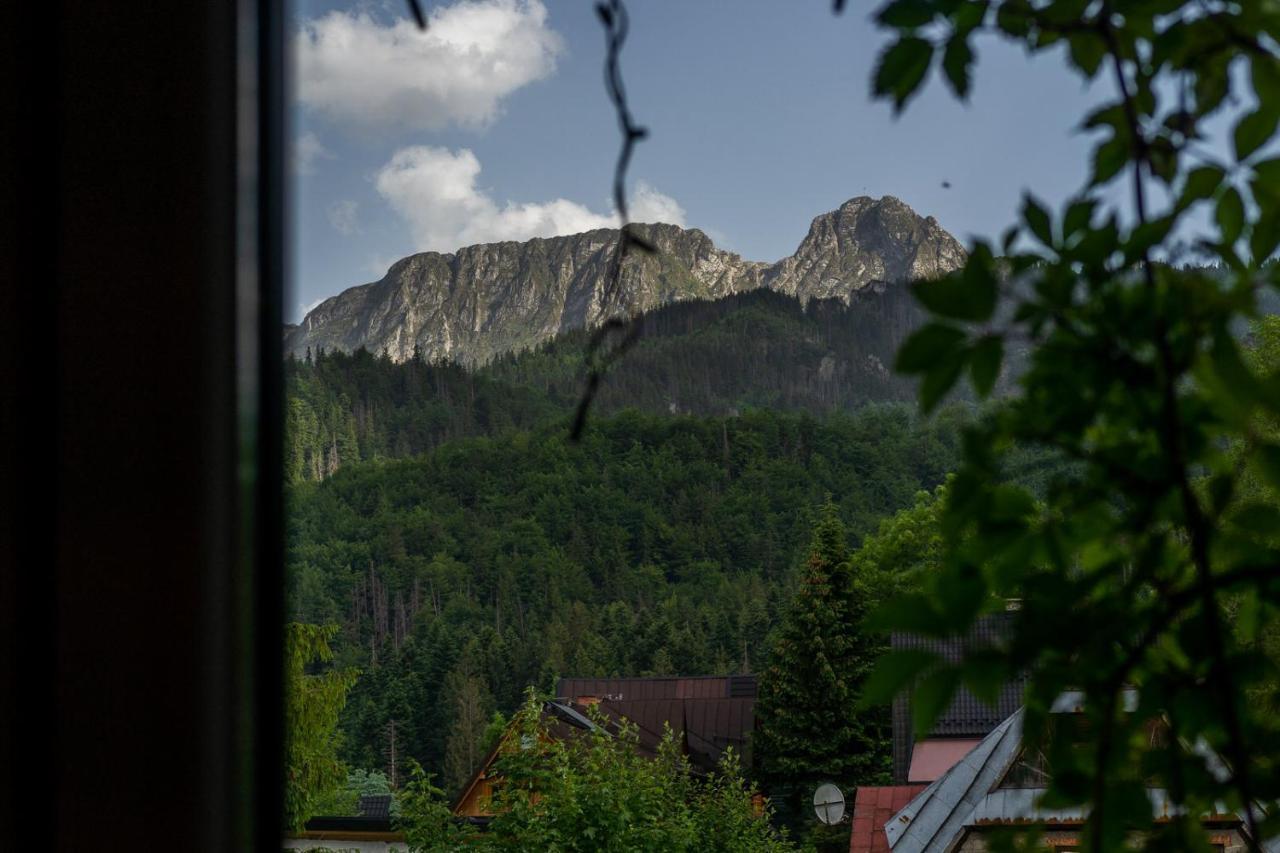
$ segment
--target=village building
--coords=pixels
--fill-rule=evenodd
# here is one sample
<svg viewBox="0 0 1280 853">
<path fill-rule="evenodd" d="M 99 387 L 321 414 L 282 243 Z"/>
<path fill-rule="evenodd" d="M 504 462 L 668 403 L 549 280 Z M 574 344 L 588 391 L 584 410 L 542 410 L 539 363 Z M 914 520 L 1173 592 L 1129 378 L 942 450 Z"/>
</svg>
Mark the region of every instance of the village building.
<svg viewBox="0 0 1280 853">
<path fill-rule="evenodd" d="M 893 771 L 892 781 L 896 785 L 933 782 L 963 758 L 987 735 L 998 727 L 1021 706 L 1025 679 L 1016 679 L 1003 686 L 994 705 L 981 702 L 966 689 L 960 688 L 947 709 L 937 719 L 926 737 L 918 741 L 914 738 L 909 694 L 899 694 L 892 703 Z M 970 651 L 998 646 L 1006 635 L 1010 617 L 1006 612 L 980 618 L 966 639 L 940 639 L 896 634 L 891 637 L 891 648 L 896 649 L 914 649 L 933 653 L 946 663 L 959 664 Z"/>
<path fill-rule="evenodd" d="M 586 678 L 561 678 L 557 685 L 556 698 L 544 702 L 542 712 L 552 738 L 574 737 L 602 726 L 615 732 L 625 723 L 636 726 L 638 751 L 648 757 L 656 757 L 665 730 L 669 727 L 696 776 L 715 771 L 728 748 L 740 755 L 744 767 L 750 767 L 750 735 L 754 728 L 754 706 L 758 684 L 754 675 L 726 676 Z M 492 767 L 508 737 L 504 735 L 464 786 L 453 806 L 454 816 L 481 819 L 492 816 L 489 803 L 497 777 Z"/>
<path fill-rule="evenodd" d="M 287 851 L 325 851 L 329 853 L 407 853 L 408 849 L 404 834 L 394 826 L 391 810 L 391 794 L 360 796 L 356 816 L 321 816 L 310 819 L 302 832 L 283 838 L 283 849 Z"/>
<path fill-rule="evenodd" d="M 979 853 L 988 849 L 989 836 L 996 830 L 1035 824 L 1043 828 L 1043 844 L 1055 851 L 1079 850 L 1087 813 L 1082 807 L 1046 808 L 1040 803 L 1048 782 L 1043 760 L 1024 751 L 1022 740 L 1023 709 L 1016 710 L 931 783 L 858 788 L 855 797 L 850 845 L 850 853 Z M 1244 817 L 1231 811 L 1200 816 L 1210 848 L 1221 853 L 1241 853 L 1248 848 Z M 1151 787 L 1148 792 L 1156 822 L 1167 819 L 1174 809 L 1165 790 Z M 1051 712 L 1067 719 L 1079 714 L 1080 695 L 1069 691 L 1060 697 Z M 1280 849 L 1280 845 L 1264 846 L 1264 850 Z"/>
</svg>

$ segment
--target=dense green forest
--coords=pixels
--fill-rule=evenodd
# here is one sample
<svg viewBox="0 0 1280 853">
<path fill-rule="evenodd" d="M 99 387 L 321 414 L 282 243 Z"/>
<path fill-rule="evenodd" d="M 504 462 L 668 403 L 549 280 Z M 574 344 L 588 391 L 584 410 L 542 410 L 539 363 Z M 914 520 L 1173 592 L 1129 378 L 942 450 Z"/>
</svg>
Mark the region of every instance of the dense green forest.
<svg viewBox="0 0 1280 853">
<path fill-rule="evenodd" d="M 763 411 L 725 418 L 662 417 L 629 412 L 597 421 L 580 444 L 570 444 L 562 426 L 450 442 L 419 458 L 345 466 L 323 482 L 296 484 L 291 493 L 289 547 L 291 619 L 343 626 L 334 644 L 340 663 L 363 669 L 344 714 L 345 758 L 356 767 L 385 767 L 393 725 L 399 754 L 443 770 L 451 735 L 473 742 L 482 732 L 456 730 L 455 719 L 486 721 L 494 710 L 512 711 L 529 683 L 548 689 L 557 675 L 715 673 L 749 670 L 759 663 L 765 637 L 788 598 L 817 509 L 829 493 L 855 538 L 941 481 L 956 459 L 958 410 L 932 422 L 915 422 L 905 408 L 893 406 L 825 418 Z M 456 707 L 464 695 L 472 707 Z"/>
<path fill-rule="evenodd" d="M 761 289 L 716 300 L 676 303 L 641 316 L 639 343 L 609 372 L 594 405 L 597 415 L 630 409 L 663 414 L 725 415 L 753 408 L 819 413 L 854 410 L 870 402 L 911 400 L 913 385 L 889 371 L 897 344 L 917 324 L 918 312 L 904 287 L 864 292 L 849 306 L 837 300 L 802 303 L 792 297 Z M 291 442 L 285 470 L 291 482 L 324 478 L 346 462 L 414 456 L 455 438 L 501 434 L 531 427 L 571 411 L 581 392 L 590 332 L 575 329 L 531 351 L 502 356 L 474 373 L 454 364 L 428 364 L 418 357 L 399 364 L 361 349 L 353 354 L 319 352 L 286 362 L 291 395 L 286 415 Z"/>
<path fill-rule="evenodd" d="M 467 777 L 499 719 L 517 709 L 528 685 L 548 690 L 561 675 L 711 674 L 763 670 L 769 637 L 792 600 L 820 509 L 830 498 L 853 548 L 896 512 L 914 513 L 921 493 L 938 487 L 959 459 L 961 426 L 975 416 L 973 406 L 960 402 L 927 420 L 899 400 L 912 392 L 882 365 L 913 321 L 901 287 L 863 296 L 864 303 L 800 302 L 769 291 L 672 306 L 643 317 L 644 336 L 606 378 L 586 435 L 575 444 L 567 433 L 580 388 L 587 333 L 571 332 L 535 350 L 502 358 L 476 371 L 414 359 L 398 364 L 370 353 L 316 353 L 288 362 L 289 619 L 341 627 L 332 640 L 336 666 L 361 670 L 341 718 L 341 756 L 352 768 L 385 770 L 393 782 L 416 760 L 452 789 Z M 1033 479 L 1040 466 L 1028 455 L 1019 479 Z"/>
</svg>

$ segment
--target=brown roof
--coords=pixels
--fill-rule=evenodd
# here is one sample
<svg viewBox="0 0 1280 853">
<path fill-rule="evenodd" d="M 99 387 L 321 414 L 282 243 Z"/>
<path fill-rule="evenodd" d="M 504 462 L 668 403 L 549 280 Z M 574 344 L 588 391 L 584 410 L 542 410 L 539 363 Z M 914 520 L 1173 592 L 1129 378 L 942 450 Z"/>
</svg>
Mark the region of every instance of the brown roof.
<svg viewBox="0 0 1280 853">
<path fill-rule="evenodd" d="M 887 836 L 884 831 L 885 824 L 927 786 L 923 784 L 871 787 L 859 787 L 855 794 L 850 841 L 850 853 L 889 853 L 890 849 Z"/>
<path fill-rule="evenodd" d="M 693 768 L 703 773 L 713 771 L 719 764 L 726 749 L 733 748 L 746 766 L 750 764 L 749 737 L 754 727 L 754 698 L 688 698 L 622 701 L 607 699 L 600 701 L 598 707 L 614 718 L 625 718 L 635 723 L 639 729 L 641 750 L 655 752 L 668 725 L 681 744 Z"/>
<path fill-rule="evenodd" d="M 610 699 L 622 701 L 672 699 L 755 698 L 757 691 L 757 680 L 754 674 L 726 676 L 678 676 L 591 678 L 572 677 L 559 679 L 556 692 L 557 697 L 575 701 L 582 699 Z"/>
</svg>

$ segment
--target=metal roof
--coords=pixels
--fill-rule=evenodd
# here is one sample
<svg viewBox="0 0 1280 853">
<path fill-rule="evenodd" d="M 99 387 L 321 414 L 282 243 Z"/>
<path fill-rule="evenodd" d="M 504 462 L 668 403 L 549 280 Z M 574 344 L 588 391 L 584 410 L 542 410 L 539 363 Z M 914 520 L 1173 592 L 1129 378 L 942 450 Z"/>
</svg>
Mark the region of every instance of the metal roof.
<svg viewBox="0 0 1280 853">
<path fill-rule="evenodd" d="M 1087 809 L 1079 806 L 1044 808 L 1040 801 L 1046 788 L 1005 788 L 997 787 L 1021 752 L 1023 712 L 1020 708 L 943 776 L 925 788 L 883 825 L 891 853 L 940 853 L 950 850 L 967 829 L 978 826 L 1037 822 L 1052 825 L 1082 824 L 1087 818 Z M 1159 819 L 1171 817 L 1178 812 L 1165 789 L 1153 788 L 1147 791 L 1153 814 Z M 1215 822 L 1239 822 L 1240 818 L 1219 803 L 1215 814 L 1204 816 L 1205 820 Z M 1073 697 L 1065 692 L 1055 707 L 1058 713 L 1072 713 Z M 1263 843 L 1263 850 L 1273 853 L 1280 847 L 1280 838 Z"/>
<path fill-rule="evenodd" d="M 732 747 L 746 765 L 750 766 L 749 738 L 754 726 L 754 698 L 692 698 L 621 701 L 604 699 L 597 706 L 612 717 L 628 719 L 638 726 L 641 750 L 656 752 L 667 726 L 684 748 L 691 765 L 700 772 L 710 772 L 718 766 L 726 749 Z"/>
<path fill-rule="evenodd" d="M 991 732 L 1021 707 L 1025 685 L 1025 678 L 1017 678 L 1004 685 L 994 705 L 983 703 L 964 687 L 957 691 L 950 704 L 935 722 L 929 733 L 929 737 L 964 737 L 981 738 Z M 1007 637 L 1013 613 L 997 613 L 982 617 L 976 622 L 968 636 L 961 638 L 936 638 L 902 634 L 891 636 L 891 646 L 895 649 L 918 649 L 934 653 L 947 662 L 960 663 L 971 650 L 1001 645 Z M 901 694 L 893 700 L 892 715 L 893 737 L 893 779 L 899 783 L 907 779 L 914 741 L 909 696 Z"/>
<path fill-rule="evenodd" d="M 753 673 L 727 676 L 608 677 L 604 678 L 570 677 L 559 679 L 556 690 L 557 697 L 570 700 L 590 699 L 637 700 L 674 699 L 753 698 L 757 695 L 757 678 Z"/>
<path fill-rule="evenodd" d="M 360 816 L 372 818 L 389 818 L 392 799 L 392 794 L 376 794 L 372 795 L 359 795 L 357 812 Z"/>
</svg>

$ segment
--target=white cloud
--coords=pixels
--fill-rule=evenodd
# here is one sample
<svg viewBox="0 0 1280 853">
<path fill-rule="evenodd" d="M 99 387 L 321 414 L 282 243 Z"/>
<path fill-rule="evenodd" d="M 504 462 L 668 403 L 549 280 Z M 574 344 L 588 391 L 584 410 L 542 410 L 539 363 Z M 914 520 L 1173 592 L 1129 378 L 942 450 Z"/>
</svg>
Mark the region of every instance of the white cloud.
<svg viewBox="0 0 1280 853">
<path fill-rule="evenodd" d="M 318 136 L 313 132 L 307 132 L 295 138 L 292 150 L 292 167 L 295 174 L 300 175 L 309 175 L 314 173 L 317 161 L 321 159 L 333 159 L 334 155 L 321 142 Z"/>
<path fill-rule="evenodd" d="M 617 213 L 599 214 L 578 203 L 561 198 L 539 203 L 499 203 L 475 184 L 482 167 L 473 152 L 464 148 L 455 153 L 443 147 L 413 146 L 398 150 L 376 175 L 376 189 L 408 223 L 418 250 L 448 252 L 465 245 L 563 235 L 619 225 Z M 684 224 L 684 211 L 675 200 L 642 182 L 637 187 L 630 217 L 636 221 Z"/>
<path fill-rule="evenodd" d="M 329 205 L 326 210 L 328 219 L 332 227 L 341 234 L 345 236 L 351 236 L 361 232 L 358 214 L 358 203 L 352 200 L 340 200 Z"/>
<path fill-rule="evenodd" d="M 403 17 L 385 26 L 365 11 L 335 11 L 305 23 L 296 37 L 298 96 L 303 105 L 335 121 L 369 131 L 393 127 L 433 131 L 452 125 L 475 129 L 484 127 L 497 116 L 503 99 L 520 88 L 552 74 L 564 45 L 560 36 L 547 26 L 547 11 L 541 0 L 462 0 L 433 10 L 425 32 Z"/>
<path fill-rule="evenodd" d="M 298 317 L 303 318 L 315 308 L 329 297 L 320 297 L 313 301 L 309 304 L 305 304 L 301 302 L 298 303 Z"/>
</svg>

